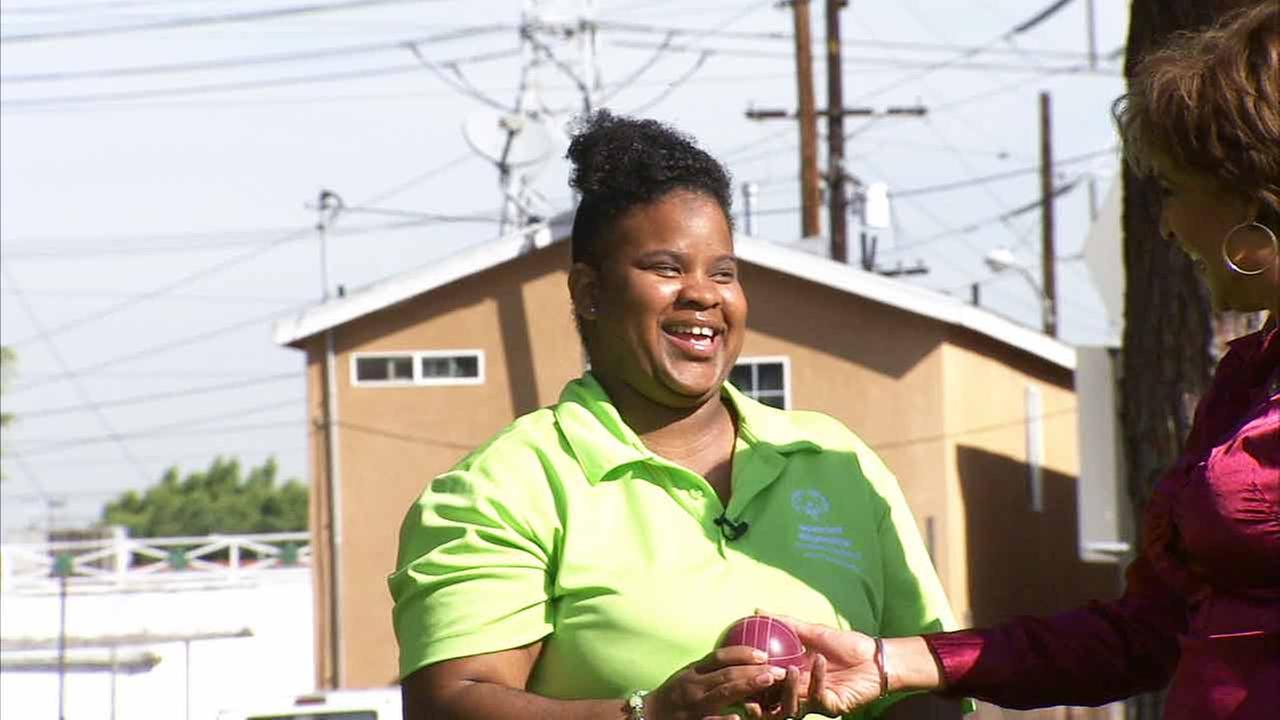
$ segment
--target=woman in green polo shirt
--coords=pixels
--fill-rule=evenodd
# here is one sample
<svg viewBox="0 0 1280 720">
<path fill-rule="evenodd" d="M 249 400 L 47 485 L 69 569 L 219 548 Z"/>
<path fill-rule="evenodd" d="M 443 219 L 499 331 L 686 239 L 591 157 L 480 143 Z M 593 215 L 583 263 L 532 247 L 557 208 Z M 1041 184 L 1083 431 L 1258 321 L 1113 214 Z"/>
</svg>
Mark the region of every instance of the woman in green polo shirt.
<svg viewBox="0 0 1280 720">
<path fill-rule="evenodd" d="M 879 635 L 911 635 L 950 627 L 949 609 L 901 492 L 881 461 L 842 424 L 822 414 L 776 410 L 745 397 L 726 382 L 742 347 L 748 308 L 733 251 L 730 184 L 725 168 L 681 134 L 654 121 L 623 118 L 601 111 L 588 118 L 568 150 L 576 169 L 570 184 L 582 194 L 572 233 L 571 299 L 592 370 L 566 387 L 558 403 L 520 418 L 431 484 L 409 511 L 402 528 L 398 565 L 390 580 L 407 718 L 553 718 L 675 720 L 723 716 L 769 685 L 797 685 L 797 671 L 771 667 L 747 647 L 714 650 L 728 624 L 760 607 Z M 931 698 L 886 698 L 859 717 L 908 717 Z"/>
</svg>

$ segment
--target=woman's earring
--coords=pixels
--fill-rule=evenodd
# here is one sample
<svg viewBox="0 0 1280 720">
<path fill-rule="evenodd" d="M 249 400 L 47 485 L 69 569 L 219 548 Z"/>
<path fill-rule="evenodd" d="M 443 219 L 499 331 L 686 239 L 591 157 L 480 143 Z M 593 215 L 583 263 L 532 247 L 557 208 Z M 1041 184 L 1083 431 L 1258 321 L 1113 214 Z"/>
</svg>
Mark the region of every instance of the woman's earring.
<svg viewBox="0 0 1280 720">
<path fill-rule="evenodd" d="M 1257 269 L 1241 267 L 1236 261 L 1242 259 L 1248 255 L 1248 249 L 1232 249 L 1232 242 L 1239 232 L 1252 230 L 1262 232 L 1267 236 L 1272 247 L 1274 257 L 1271 264 L 1280 262 L 1280 240 L 1277 236 L 1269 227 L 1255 221 L 1239 223 L 1229 231 L 1223 239 L 1222 248 L 1222 255 L 1225 263 L 1231 270 L 1241 275 L 1252 276 L 1262 274 L 1268 269 L 1269 265 L 1265 264 Z"/>
</svg>

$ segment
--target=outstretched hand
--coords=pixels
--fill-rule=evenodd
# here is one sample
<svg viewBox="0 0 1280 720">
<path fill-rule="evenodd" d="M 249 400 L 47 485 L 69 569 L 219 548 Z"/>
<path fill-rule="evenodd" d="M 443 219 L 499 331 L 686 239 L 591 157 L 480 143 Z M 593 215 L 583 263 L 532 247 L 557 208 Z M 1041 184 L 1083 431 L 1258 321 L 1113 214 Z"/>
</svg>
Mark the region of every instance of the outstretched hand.
<svg viewBox="0 0 1280 720">
<path fill-rule="evenodd" d="M 873 638 L 855 631 L 841 631 L 823 625 L 807 623 L 793 618 L 769 613 L 789 625 L 813 656 L 812 667 L 804 699 L 804 710 L 834 717 L 850 713 L 879 698 L 881 690 L 879 671 L 874 661 L 875 643 Z"/>
</svg>

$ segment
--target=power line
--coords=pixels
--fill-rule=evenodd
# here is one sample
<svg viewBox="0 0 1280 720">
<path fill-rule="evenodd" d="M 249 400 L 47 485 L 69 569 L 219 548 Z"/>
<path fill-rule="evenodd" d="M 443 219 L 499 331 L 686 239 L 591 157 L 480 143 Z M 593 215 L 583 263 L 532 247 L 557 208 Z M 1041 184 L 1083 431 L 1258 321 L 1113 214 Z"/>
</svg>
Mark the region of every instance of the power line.
<svg viewBox="0 0 1280 720">
<path fill-rule="evenodd" d="M 389 51 L 402 51 L 407 44 L 415 45 L 442 42 L 510 30 L 514 26 L 499 24 L 491 24 L 466 27 L 423 37 L 393 42 L 374 43 L 294 52 L 219 59 L 214 60 L 161 64 L 157 65 L 108 68 L 74 71 L 0 75 L 0 81 L 7 83 L 48 82 L 93 79 L 103 79 L 222 70 L 321 59 L 335 58 Z"/>
<path fill-rule="evenodd" d="M 1072 0 L 1056 0 L 1030 19 L 999 35 L 983 45 L 960 52 L 950 58 L 932 64 L 924 68 L 919 72 L 908 75 L 881 86 L 861 96 L 856 102 L 863 103 L 893 89 L 897 89 L 908 83 L 922 78 L 932 73 L 981 54 L 996 45 L 1030 29 L 1055 13 Z M 1048 69 L 1039 69 L 1038 72 L 1048 72 Z"/>
<path fill-rule="evenodd" d="M 284 373 L 236 382 L 194 387 L 180 390 L 131 397 L 96 403 L 98 407 L 133 405 L 177 398 L 182 398 L 279 382 L 283 380 L 299 380 L 297 373 Z M 76 405 L 22 411 L 21 415 L 25 419 L 45 417 L 82 411 L 84 407 Z"/>
<path fill-rule="evenodd" d="M 845 54 L 841 59 L 842 64 L 897 69 L 916 69 L 922 72 L 866 94 L 859 98 L 855 104 L 861 104 L 888 89 L 900 87 L 902 83 L 913 80 L 945 67 L 956 70 L 1019 73 L 1027 73 L 1039 76 L 1051 74 L 1075 73 L 1119 78 L 1119 69 L 1092 68 L 1086 64 L 1062 66 L 1030 67 L 1023 63 L 977 62 L 963 62 L 953 59 L 940 61 L 918 58 L 888 57 L 881 55 L 858 56 Z M 780 51 L 762 51 L 757 48 L 742 48 L 703 44 L 668 44 L 670 51 L 687 52 L 713 52 L 720 55 L 758 59 L 785 59 L 793 57 L 791 53 Z M 613 40 L 610 44 L 617 47 L 637 49 L 658 48 L 659 43 L 641 41 Z"/>
<path fill-rule="evenodd" d="M 327 83 L 386 76 L 416 73 L 421 69 L 420 65 L 395 65 L 338 72 L 290 76 L 260 80 L 225 82 L 199 85 L 117 92 L 59 96 L 45 96 L 7 101 L 4 106 L 6 110 L 37 109 L 50 106 L 99 102 L 115 102 L 165 97 L 175 97 L 213 93 L 230 92 L 288 86 Z M 516 48 L 467 56 L 444 61 L 450 65 L 466 62 L 478 62 L 509 57 L 520 54 Z"/>
<path fill-rule="evenodd" d="M 58 250 L 3 252 L 0 256 L 7 259 L 20 258 L 26 260 L 47 261 L 67 260 L 78 261 L 87 257 L 104 256 L 130 256 L 210 251 L 214 252 L 236 247 L 273 245 L 275 239 L 231 241 L 217 243 L 203 243 L 171 244 L 147 247 L 110 247 L 63 249 Z M 447 216 L 435 216 L 424 214 L 414 219 L 377 225 L 350 228 L 333 234 L 346 237 L 372 233 L 418 228 L 431 224 L 449 221 Z"/>
<path fill-rule="evenodd" d="M 697 73 L 713 53 L 706 51 L 700 54 L 695 62 L 685 73 L 670 84 L 656 96 L 629 111 L 629 115 L 641 115 L 667 98 L 688 81 Z"/>
<path fill-rule="evenodd" d="M 191 434 L 210 435 L 232 434 L 244 432 L 278 429 L 289 427 L 300 428 L 303 424 L 296 420 L 290 420 L 208 428 L 175 429 L 166 431 L 142 434 L 136 433 L 125 433 L 120 437 L 131 439 L 145 439 L 155 437 L 179 436 Z M 15 456 L 20 455 L 28 458 L 35 455 L 104 442 L 101 438 L 84 438 L 83 442 L 51 444 L 19 453 L 15 452 Z"/>
<path fill-rule="evenodd" d="M 77 368 L 65 373 L 47 376 L 39 380 L 16 385 L 4 391 L 10 394 L 16 394 L 52 383 L 68 379 L 75 374 L 88 374 L 129 361 L 149 357 L 178 348 L 212 339 L 228 333 L 275 319 L 292 310 L 300 310 L 312 304 L 307 302 L 282 310 L 274 310 L 267 314 L 259 315 L 223 326 L 183 337 L 176 340 L 157 344 L 142 349 L 111 357 L 106 360 Z"/>
<path fill-rule="evenodd" d="M 59 13 L 122 9 L 140 7 L 162 5 L 170 7 L 179 0 L 121 0 L 114 2 L 90 3 L 78 3 L 55 5 L 41 5 L 37 7 L 0 7 L 0 14 L 55 14 Z"/>
<path fill-rule="evenodd" d="M 116 464 L 121 461 L 115 458 L 87 458 L 85 459 L 47 462 L 40 461 L 40 467 L 77 467 Z M 170 455 L 162 456 L 150 456 L 139 458 L 144 463 L 162 463 L 174 465 L 186 461 L 208 461 L 210 455 L 206 451 L 198 454 L 192 453 L 179 456 Z M 271 443 L 272 449 L 264 453 L 270 456 L 282 455 L 286 452 L 305 451 L 308 445 Z M 249 455 L 264 452 L 262 448 L 237 449 L 227 448 L 219 444 L 218 454 L 230 456 Z M 77 496 L 105 494 L 110 491 L 91 491 L 87 492 L 77 491 Z M 20 458 L 20 454 L 12 453 L 14 459 Z"/>
<path fill-rule="evenodd" d="M 1044 412 L 1037 416 L 1028 416 L 1008 421 L 978 426 L 964 430 L 872 444 L 870 448 L 878 452 L 891 449 L 932 442 L 936 442 L 952 438 L 1023 426 L 1032 419 L 1043 419 L 1077 413 L 1077 407 L 1069 407 L 1057 410 Z"/>
<path fill-rule="evenodd" d="M 884 254 L 892 254 L 931 243 L 946 238 L 965 235 L 987 226 L 998 223 L 1002 224 L 1012 218 L 1034 210 L 1042 206 L 1045 200 L 1038 199 L 995 215 L 985 217 L 962 226 L 954 226 L 933 234 L 884 250 Z M 1055 199 L 1075 189 L 1080 183 L 1082 178 L 1078 177 L 1056 187 L 1050 198 Z"/>
<path fill-rule="evenodd" d="M 125 433 L 116 433 L 106 436 L 81 436 L 44 444 L 33 448 L 18 449 L 17 453 L 25 457 L 90 445 L 114 441 L 118 439 L 141 439 L 186 434 L 191 432 L 208 433 L 223 433 L 290 425 L 301 427 L 302 423 L 296 420 L 243 426 L 229 426 L 218 428 L 207 428 L 199 427 L 209 423 L 252 414 L 302 406 L 306 398 L 297 397 L 236 410 L 174 422 Z"/>
<path fill-rule="evenodd" d="M 89 314 L 81 316 L 56 326 L 42 334 L 47 338 L 86 325 L 182 287 L 202 278 L 212 275 L 228 268 L 251 260 L 274 248 L 310 236 L 311 228 L 303 228 L 269 242 L 262 247 L 232 257 L 183 276 L 174 281 Z M 28 336 L 12 344 L 19 347 L 38 336 Z"/>
<path fill-rule="evenodd" d="M 252 22 L 299 15 L 349 10 L 384 5 L 429 2 L 437 2 L 441 0 L 346 0 L 342 2 L 296 6 L 222 15 L 183 17 L 154 22 L 94 28 L 87 28 L 35 33 L 0 36 L 0 43 L 18 43 L 77 38 L 160 30 L 168 30 L 213 25 Z"/>
<path fill-rule="evenodd" d="M 66 373 L 75 393 L 80 399 L 82 408 L 90 410 L 107 432 L 106 441 L 115 443 L 141 480 L 146 480 L 146 474 L 141 465 L 125 442 L 122 435 L 116 431 L 114 425 L 90 395 L 77 376 L 71 371 L 65 359 L 33 309 L 21 293 L 11 271 L 11 265 L 0 265 L 0 269 L 7 281 L 9 287 L 16 292 L 17 299 L 27 315 L 30 322 L 37 331 L 37 335 L 44 343 L 60 369 Z"/>
<path fill-rule="evenodd" d="M 967 46 L 942 43 L 927 43 L 915 41 L 897 41 L 874 38 L 842 39 L 842 44 L 849 46 L 862 46 L 867 48 L 931 52 L 962 53 L 979 50 L 999 54 L 1034 54 L 1052 58 L 1084 60 L 1088 54 L 1077 51 L 1026 48 L 1005 50 L 997 47 Z M 643 34 L 670 34 L 676 37 L 694 35 L 702 37 L 747 40 L 766 40 L 790 43 L 794 41 L 792 33 L 783 31 L 710 31 L 693 28 L 657 25 L 645 23 L 602 21 L 597 24 L 601 29 L 617 32 Z"/>
<path fill-rule="evenodd" d="M 192 294 L 171 294 L 170 297 L 177 300 L 185 300 L 193 302 L 216 304 L 257 304 L 286 303 L 295 304 L 303 298 L 268 297 Z M 28 290 L 21 291 L 27 296 L 41 296 L 70 299 L 79 298 L 135 298 L 139 294 L 97 290 Z M 16 291 L 0 287 L 0 294 L 16 294 Z"/>
<path fill-rule="evenodd" d="M 890 192 L 890 198 L 903 198 L 962 189 L 976 185 L 1038 172 L 1041 168 L 1037 165 L 978 177 L 970 177 L 954 181 Z M 1055 165 L 1067 165 L 1104 156 L 1114 155 L 1118 148 L 1114 146 L 1108 148 L 1061 159 L 1055 161 Z"/>
</svg>

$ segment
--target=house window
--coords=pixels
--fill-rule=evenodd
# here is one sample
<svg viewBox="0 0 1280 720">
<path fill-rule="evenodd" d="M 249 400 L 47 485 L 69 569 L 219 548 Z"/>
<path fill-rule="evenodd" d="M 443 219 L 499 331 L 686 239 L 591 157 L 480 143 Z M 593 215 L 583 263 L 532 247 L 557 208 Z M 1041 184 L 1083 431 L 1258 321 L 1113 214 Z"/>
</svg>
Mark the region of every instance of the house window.
<svg viewBox="0 0 1280 720">
<path fill-rule="evenodd" d="M 413 378 L 413 356 L 408 354 L 398 355 L 382 355 L 355 357 L 355 374 L 357 383 L 412 382 Z"/>
<path fill-rule="evenodd" d="M 741 358 L 730 373 L 730 381 L 744 394 L 765 404 L 781 409 L 788 409 L 790 405 L 790 384 L 789 359 L 785 357 L 762 357 L 758 358 Z"/>
<path fill-rule="evenodd" d="M 445 350 L 386 353 L 356 353 L 352 363 L 352 381 L 355 386 L 451 385 L 482 384 L 484 380 L 484 353 L 480 350 Z"/>
</svg>

